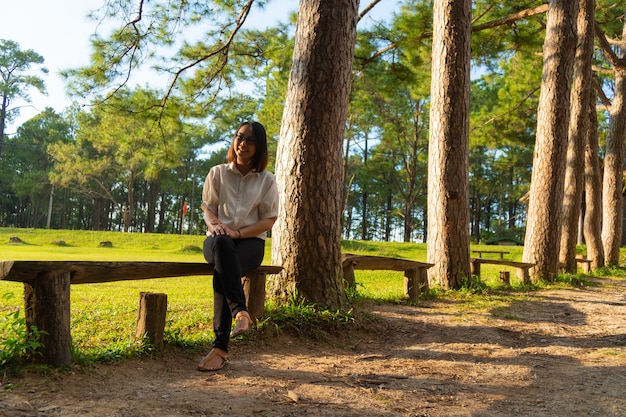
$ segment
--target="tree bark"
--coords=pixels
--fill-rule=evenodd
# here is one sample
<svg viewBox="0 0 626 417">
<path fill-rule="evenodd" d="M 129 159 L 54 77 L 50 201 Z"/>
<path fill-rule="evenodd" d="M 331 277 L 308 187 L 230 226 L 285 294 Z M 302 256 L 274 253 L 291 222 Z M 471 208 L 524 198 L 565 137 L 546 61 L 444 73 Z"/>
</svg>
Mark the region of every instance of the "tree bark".
<svg viewBox="0 0 626 417">
<path fill-rule="evenodd" d="M 530 271 L 530 278 L 535 281 L 542 279 L 552 281 L 559 272 L 559 252 L 564 189 L 565 159 L 569 118 L 570 91 L 572 76 L 572 67 L 576 45 L 576 25 L 578 1 L 562 0 L 550 0 L 547 16 L 547 24 L 543 52 L 542 84 L 537 115 L 537 130 L 530 190 L 530 195 L 523 262 L 536 264 Z"/>
<path fill-rule="evenodd" d="M 276 174 L 280 197 L 280 208 L 272 239 L 272 262 L 285 268 L 275 279 L 272 293 L 279 301 L 292 299 L 296 295 L 314 303 L 331 308 L 347 307 L 347 299 L 342 285 L 341 254 L 342 180 L 342 147 L 350 88 L 351 71 L 356 37 L 356 24 L 358 16 L 358 0 L 301 0 L 299 8 L 292 67 L 289 81 L 277 155 Z"/>
<path fill-rule="evenodd" d="M 602 196 L 600 192 L 602 185 L 599 155 L 599 144 L 597 128 L 597 115 L 595 105 L 595 94 L 592 94 L 592 98 L 588 103 L 589 108 L 588 115 L 590 120 L 588 126 L 588 132 L 586 136 L 584 177 L 585 181 L 585 210 L 583 230 L 587 251 L 587 259 L 591 260 L 591 269 L 594 270 L 604 266 L 604 250 L 602 244 L 601 234 L 602 212 Z"/>
<path fill-rule="evenodd" d="M 614 96 L 609 111 L 610 116 L 608 134 L 606 140 L 606 151 L 604 167 L 602 236 L 605 260 L 605 264 L 609 266 L 619 266 L 619 252 L 621 243 L 623 215 L 622 209 L 623 203 L 622 186 L 623 188 L 624 144 L 626 133 L 626 70 L 620 66 L 615 66 L 615 81 Z M 622 59 L 626 58 L 626 48 L 622 48 L 620 55 Z M 622 40 L 626 35 L 626 18 L 623 29 Z"/>
<path fill-rule="evenodd" d="M 594 50 L 594 20 L 595 0 L 580 0 L 577 23 L 578 37 L 574 62 L 574 69 L 571 96 L 570 116 L 567 151 L 567 159 L 565 175 L 562 227 L 559 260 L 564 267 L 566 272 L 577 273 L 576 249 L 582 204 L 584 183 L 585 138 L 589 131 L 588 103 L 591 97 L 592 58 Z"/>
<path fill-rule="evenodd" d="M 431 287 L 439 285 L 445 289 L 460 288 L 463 278 L 470 276 L 469 253 L 469 101 L 470 77 L 471 0 L 438 0 L 434 2 L 433 19 L 434 31 L 433 35 L 429 157 L 428 193 L 428 262 L 435 265 L 429 269 L 429 283 Z"/>
</svg>

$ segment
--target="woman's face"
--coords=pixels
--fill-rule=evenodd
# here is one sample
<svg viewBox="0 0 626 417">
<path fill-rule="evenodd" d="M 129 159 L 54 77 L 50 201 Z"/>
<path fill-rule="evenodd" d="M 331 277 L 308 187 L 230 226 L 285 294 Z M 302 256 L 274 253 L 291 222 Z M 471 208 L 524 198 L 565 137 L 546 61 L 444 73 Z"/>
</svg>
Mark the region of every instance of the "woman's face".
<svg viewBox="0 0 626 417">
<path fill-rule="evenodd" d="M 248 123 L 239 128 L 235 136 L 233 145 L 238 164 L 239 163 L 246 163 L 251 162 L 257 150 L 256 143 L 256 138 L 254 138 L 254 133 L 252 128 Z"/>
</svg>

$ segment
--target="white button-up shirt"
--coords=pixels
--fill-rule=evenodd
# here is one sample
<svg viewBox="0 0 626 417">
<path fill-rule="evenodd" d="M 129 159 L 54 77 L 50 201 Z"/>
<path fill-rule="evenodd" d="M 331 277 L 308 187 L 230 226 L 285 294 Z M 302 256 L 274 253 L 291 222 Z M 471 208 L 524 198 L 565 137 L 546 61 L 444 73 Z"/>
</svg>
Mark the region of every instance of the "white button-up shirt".
<svg viewBox="0 0 626 417">
<path fill-rule="evenodd" d="M 202 196 L 202 205 L 215 214 L 222 223 L 233 230 L 237 230 L 253 224 L 262 219 L 278 217 L 278 192 L 274 174 L 266 170 L 259 172 L 252 171 L 244 176 L 237 169 L 234 163 L 216 165 L 210 170 L 205 180 Z M 265 239 L 268 233 L 264 231 L 258 238 Z"/>
</svg>

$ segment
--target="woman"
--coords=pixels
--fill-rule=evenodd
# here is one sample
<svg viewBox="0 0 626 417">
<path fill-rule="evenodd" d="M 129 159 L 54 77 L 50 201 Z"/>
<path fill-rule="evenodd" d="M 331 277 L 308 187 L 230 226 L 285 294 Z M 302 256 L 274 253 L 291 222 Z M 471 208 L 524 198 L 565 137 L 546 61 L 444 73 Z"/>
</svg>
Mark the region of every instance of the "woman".
<svg viewBox="0 0 626 417">
<path fill-rule="evenodd" d="M 227 353 L 230 338 L 246 332 L 252 324 L 247 309 L 241 278 L 261 264 L 264 254 L 266 232 L 272 228 L 278 213 L 278 192 L 273 174 L 265 169 L 269 161 L 265 128 L 259 122 L 245 122 L 240 125 L 228 151 L 228 163 L 213 167 L 206 178 L 202 196 L 202 207 L 204 219 L 208 227 L 207 236 L 203 247 L 204 256 L 208 263 L 214 263 L 213 287 L 214 291 L 214 325 L 215 338 L 210 352 L 198 363 L 198 371 L 216 371 L 223 367 L 228 358 Z M 235 321 L 235 328 L 231 331 L 233 317 Z"/>
</svg>

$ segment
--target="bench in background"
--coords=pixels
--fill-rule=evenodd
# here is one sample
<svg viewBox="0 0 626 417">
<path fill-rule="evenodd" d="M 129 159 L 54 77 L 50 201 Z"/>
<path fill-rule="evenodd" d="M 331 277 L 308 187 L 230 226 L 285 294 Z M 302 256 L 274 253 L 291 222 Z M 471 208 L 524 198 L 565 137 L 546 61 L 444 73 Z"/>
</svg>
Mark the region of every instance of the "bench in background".
<svg viewBox="0 0 626 417">
<path fill-rule="evenodd" d="M 404 294 L 412 300 L 417 301 L 421 293 L 428 291 L 428 284 L 427 271 L 433 264 L 404 259 L 375 256 L 365 256 L 349 254 L 343 254 L 342 258 L 343 276 L 346 286 L 352 288 L 355 284 L 354 270 L 387 270 L 404 271 Z"/>
<path fill-rule="evenodd" d="M 87 261 L 2 261 L 0 265 L 0 279 L 24 283 L 26 323 L 30 326 L 35 326 L 43 332 L 41 341 L 45 345 L 42 351 L 44 363 L 57 367 L 71 365 L 70 302 L 70 285 L 75 284 L 94 283 L 172 277 L 213 275 L 213 265 L 204 263 L 166 262 L 109 262 Z M 263 265 L 242 278 L 243 285 L 249 312 L 253 319 L 264 314 L 266 275 L 279 273 L 283 267 Z"/>
<path fill-rule="evenodd" d="M 490 264 L 510 266 L 516 268 L 517 278 L 522 282 L 526 284 L 530 283 L 529 269 L 536 265 L 533 263 L 528 263 L 512 261 L 500 259 L 474 258 L 470 258 L 470 270 L 472 275 L 475 275 L 480 278 L 481 270 L 481 264 Z"/>
<path fill-rule="evenodd" d="M 584 258 L 580 257 L 577 257 L 576 260 L 577 263 L 582 264 L 582 269 L 584 273 L 590 273 L 591 271 L 591 267 L 592 261 L 589 259 Z"/>
<path fill-rule="evenodd" d="M 580 264 L 581 266 L 582 271 L 586 274 L 591 272 L 591 268 L 592 260 L 588 259 L 584 257 L 576 257 L 576 261 L 577 265 Z M 562 273 L 565 271 L 565 265 L 561 263 L 559 263 L 559 267 Z"/>
<path fill-rule="evenodd" d="M 511 252 L 500 250 L 472 250 L 472 252 L 478 254 L 478 257 L 481 258 L 483 253 L 488 254 L 498 254 L 500 255 L 500 259 L 504 259 L 504 255 L 509 253 Z"/>
</svg>

